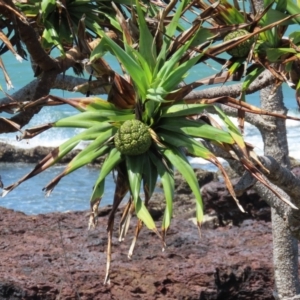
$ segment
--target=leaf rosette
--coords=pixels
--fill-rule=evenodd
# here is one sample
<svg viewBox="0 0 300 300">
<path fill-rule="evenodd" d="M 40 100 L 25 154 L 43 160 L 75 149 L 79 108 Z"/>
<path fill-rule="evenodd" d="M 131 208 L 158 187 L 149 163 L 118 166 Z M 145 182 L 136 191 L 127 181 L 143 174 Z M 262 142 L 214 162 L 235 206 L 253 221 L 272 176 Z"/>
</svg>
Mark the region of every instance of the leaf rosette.
<svg viewBox="0 0 300 300">
<path fill-rule="evenodd" d="M 211 151 L 206 148 L 202 141 L 210 141 L 230 154 L 239 149 L 238 155 L 251 172 L 257 171 L 250 161 L 242 135 L 233 123 L 220 109 L 200 100 L 184 101 L 185 96 L 202 83 L 192 82 L 188 84 L 182 84 L 188 73 L 205 55 L 205 51 L 194 51 L 193 47 L 203 32 L 203 28 L 195 23 L 192 30 L 183 31 L 180 25 L 182 17 L 191 2 L 184 0 L 179 2 L 171 1 L 168 8 L 169 13 L 176 7 L 175 12 L 170 19 L 162 14 L 158 14 L 157 28 L 153 29 L 153 24 L 147 24 L 145 14 L 137 0 L 134 8 L 132 20 L 139 30 L 138 37 L 132 36 L 133 32 L 116 6 L 117 27 L 123 34 L 122 40 L 118 44 L 108 36 L 104 30 L 98 32 L 101 37 L 100 41 L 91 54 L 90 60 L 91 64 L 110 52 L 119 62 L 125 74 L 111 73 L 107 101 L 96 97 L 71 99 L 49 98 L 60 103 L 68 104 L 76 108 L 79 113 L 42 126 L 25 130 L 22 138 L 31 138 L 52 127 L 73 127 L 83 129 L 80 133 L 72 137 L 50 153 L 36 165 L 34 169 L 14 184 L 4 188 L 3 196 L 14 189 L 23 182 L 39 174 L 59 161 L 83 141 L 88 143 L 44 189 L 48 195 L 63 177 L 101 157 L 105 157 L 90 198 L 91 213 L 89 227 L 96 226 L 98 209 L 105 190 L 105 179 L 112 171 L 116 172 L 116 187 L 107 227 L 108 237 L 107 266 L 105 282 L 109 282 L 109 276 L 112 242 L 112 236 L 115 214 L 123 199 L 128 192 L 130 196 L 120 222 L 119 239 L 124 240 L 134 211 L 138 219 L 134 237 L 128 255 L 131 256 L 139 233 L 143 223 L 161 238 L 164 248 L 166 233 L 171 224 L 174 190 L 174 169 L 178 170 L 189 185 L 195 197 L 196 218 L 199 229 L 204 215 L 200 186 L 187 156 L 202 158 L 214 164 L 221 170 L 230 193 L 239 205 L 232 186 L 222 165 Z M 160 233 L 147 207 L 155 189 L 157 180 L 161 181 L 165 198 L 165 210 Z M 214 108 L 223 122 L 222 126 L 208 118 L 203 118 L 206 108 Z M 143 199 L 140 193 L 143 189 Z"/>
</svg>

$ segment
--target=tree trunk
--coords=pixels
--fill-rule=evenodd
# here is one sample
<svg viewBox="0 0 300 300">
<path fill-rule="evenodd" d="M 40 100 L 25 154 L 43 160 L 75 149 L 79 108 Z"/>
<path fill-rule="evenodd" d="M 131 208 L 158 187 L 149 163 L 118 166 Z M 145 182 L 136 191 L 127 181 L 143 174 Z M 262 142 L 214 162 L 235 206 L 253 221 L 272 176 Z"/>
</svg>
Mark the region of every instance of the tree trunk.
<svg viewBox="0 0 300 300">
<path fill-rule="evenodd" d="M 297 294 L 299 294 L 298 261 L 298 241 L 292 236 L 287 223 L 278 214 L 274 208 L 271 208 L 272 216 L 273 250 L 273 262 L 274 266 L 275 290 L 274 297 L 279 300 L 298 299 Z M 269 127 L 261 130 L 264 144 L 264 154 L 272 156 L 284 167 L 290 168 L 289 152 L 288 147 L 285 121 L 281 119 L 269 117 L 264 117 L 265 120 L 274 124 L 274 128 Z M 287 110 L 284 105 L 283 100 L 282 87 L 273 92 L 274 87 L 270 86 L 265 88 L 260 92 L 261 108 L 269 111 L 287 114 Z M 264 2 L 261 0 L 254 0 L 253 3 L 252 11 L 262 12 L 264 9 Z"/>
<path fill-rule="evenodd" d="M 279 216 L 274 208 L 272 208 L 272 221 L 273 243 L 273 251 L 274 273 L 276 287 L 276 290 L 274 294 L 275 298 L 282 300 L 293 299 L 299 299 L 294 297 L 300 292 L 299 288 L 298 267 L 298 241 L 292 237 L 291 233 L 285 221 Z M 261 131 L 264 144 L 264 154 L 272 156 L 284 167 L 290 168 L 290 165 L 287 139 L 285 121 L 271 117 L 264 117 L 269 124 L 271 122 L 275 125 L 274 129 L 269 128 Z M 286 113 L 286 109 L 284 106 L 283 101 L 282 88 L 278 89 L 276 92 L 272 93 L 272 87 L 267 87 L 261 91 L 261 106 L 262 108 L 273 112 Z"/>
</svg>

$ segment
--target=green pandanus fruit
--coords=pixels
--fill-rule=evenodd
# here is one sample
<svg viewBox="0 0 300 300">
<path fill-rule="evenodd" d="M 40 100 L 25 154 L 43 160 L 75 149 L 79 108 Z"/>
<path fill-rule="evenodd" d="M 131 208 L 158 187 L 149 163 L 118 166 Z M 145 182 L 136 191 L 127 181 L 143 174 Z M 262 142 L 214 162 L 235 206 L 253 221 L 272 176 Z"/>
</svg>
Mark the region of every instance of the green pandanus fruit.
<svg viewBox="0 0 300 300">
<path fill-rule="evenodd" d="M 227 53 L 233 56 L 234 57 L 243 57 L 247 56 L 249 52 L 254 41 L 253 38 L 249 38 L 249 39 L 241 43 L 236 47 L 227 51 Z M 248 34 L 250 33 L 246 30 L 244 29 L 241 29 L 231 32 L 225 36 L 224 41 L 229 41 L 235 38 L 243 36 Z"/>
<path fill-rule="evenodd" d="M 138 155 L 143 153 L 147 151 L 151 144 L 151 136 L 147 125 L 140 121 L 135 119 L 133 120 L 129 120 L 124 122 L 121 126 L 117 132 L 115 136 L 115 146 L 122 154 L 127 155 Z"/>
</svg>

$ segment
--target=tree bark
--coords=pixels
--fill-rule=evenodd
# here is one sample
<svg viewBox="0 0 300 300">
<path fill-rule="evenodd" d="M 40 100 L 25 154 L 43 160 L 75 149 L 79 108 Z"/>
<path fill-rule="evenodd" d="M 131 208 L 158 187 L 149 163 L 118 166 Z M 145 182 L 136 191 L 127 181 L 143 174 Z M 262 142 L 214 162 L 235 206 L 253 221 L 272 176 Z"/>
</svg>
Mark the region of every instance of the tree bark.
<svg viewBox="0 0 300 300">
<path fill-rule="evenodd" d="M 276 289 L 274 296 L 276 299 L 283 300 L 294 299 L 298 298 L 300 290 L 298 272 L 298 241 L 293 237 L 286 221 L 277 213 L 276 209 L 271 208 L 272 220 L 273 248 L 273 253 L 274 273 Z M 259 128 L 264 142 L 264 154 L 272 156 L 281 165 L 290 169 L 290 164 L 285 121 L 281 119 L 264 116 L 265 120 L 274 124 L 275 129 L 267 128 Z M 286 114 L 287 110 L 284 105 L 283 100 L 282 88 L 281 87 L 274 91 L 272 86 L 268 86 L 260 91 L 261 108 L 269 111 Z M 254 14 L 264 11 L 264 1 L 260 0 L 253 0 L 251 9 Z"/>
<path fill-rule="evenodd" d="M 277 213 L 276 209 L 272 208 L 273 251 L 274 272 L 276 287 L 276 292 L 274 296 L 278 299 L 283 300 L 292 298 L 299 294 L 298 261 L 298 242 L 292 235 L 288 226 L 288 223 Z M 264 154 L 272 156 L 276 161 L 286 168 L 290 168 L 290 163 L 288 153 L 288 147 L 285 121 L 277 118 L 269 117 L 264 116 L 264 119 L 275 124 L 274 129 L 261 130 L 264 144 Z M 287 113 L 283 103 L 283 96 L 281 88 L 272 93 L 272 87 L 267 87 L 261 91 L 261 108 L 270 111 L 280 113 Z"/>
<path fill-rule="evenodd" d="M 256 183 L 255 188 L 260 195 L 272 208 L 273 253 L 274 269 L 274 273 L 276 285 L 276 290 L 274 293 L 274 297 L 279 300 L 293 300 L 300 299 L 300 291 L 298 273 L 298 241 L 293 235 L 299 239 L 299 211 L 294 210 L 284 203 L 261 183 Z M 283 187 L 282 191 L 277 186 L 273 186 L 274 189 L 286 198 L 292 197 L 291 201 L 299 207 L 299 196 L 298 192 L 299 186 L 299 181 L 288 170 L 290 167 L 285 121 L 277 118 L 264 116 L 264 120 L 273 126 L 264 127 L 260 128 L 264 143 L 264 150 L 266 157 L 260 158 L 263 163 L 271 172 L 266 176 Z M 286 110 L 283 103 L 283 98 L 281 89 L 273 94 L 271 86 L 261 91 L 261 108 L 270 111 L 285 114 Z M 233 158 L 214 147 L 209 147 L 216 155 L 225 158 L 230 164 L 233 169 L 239 173 L 244 172 L 241 168 L 240 163 L 232 159 Z M 254 184 L 252 180 L 248 180 L 248 187 Z M 279 174 L 274 173 L 277 169 Z M 283 190 L 286 190 L 288 194 L 284 193 Z"/>
</svg>

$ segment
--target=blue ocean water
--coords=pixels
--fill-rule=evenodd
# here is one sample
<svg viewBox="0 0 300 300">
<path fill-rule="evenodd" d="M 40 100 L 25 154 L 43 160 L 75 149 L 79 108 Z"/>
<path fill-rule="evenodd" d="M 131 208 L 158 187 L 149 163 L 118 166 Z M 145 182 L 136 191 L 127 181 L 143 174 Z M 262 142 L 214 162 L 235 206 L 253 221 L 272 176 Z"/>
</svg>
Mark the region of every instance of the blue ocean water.
<svg viewBox="0 0 300 300">
<path fill-rule="evenodd" d="M 56 175 L 62 171 L 63 166 L 56 166 L 51 168 L 42 174 L 33 178 L 22 184 L 4 198 L 0 198 L 0 206 L 11 208 L 30 214 L 46 213 L 56 211 L 85 210 L 89 210 L 89 199 L 93 184 L 99 173 L 98 168 L 85 167 L 62 179 L 49 197 L 45 197 L 42 188 Z M 37 145 L 56 146 L 77 132 L 77 130 L 69 129 L 52 129 L 31 140 L 18 142 L 16 140 L 16 134 L 4 134 L 0 135 L 0 140 L 22 147 L 33 147 Z M 14 90 L 6 91 L 11 94 L 34 79 L 31 67 L 29 61 L 18 62 L 11 54 L 5 54 L 2 58 L 11 77 L 14 86 Z M 67 106 L 59 106 L 42 108 L 42 112 L 35 116 L 27 127 L 30 127 L 54 121 L 61 117 L 74 114 L 75 110 Z M 0 161 L 0 174 L 5 186 L 13 183 L 30 171 L 35 166 L 30 164 L 9 164 Z M 300 154 L 298 150 L 300 140 L 299 127 L 300 123 L 293 121 L 287 121 L 288 137 L 291 156 L 300 159 Z M 260 135 L 258 131 L 254 126 L 247 124 L 245 131 L 245 140 L 256 146 L 256 152 L 260 154 L 264 151 Z M 295 91 L 284 85 L 285 104 L 292 115 L 299 115 L 294 95 Z M 106 182 L 106 191 L 101 205 L 111 204 L 114 190 L 114 182 L 111 175 Z M 214 72 L 210 67 L 202 67 L 193 69 L 187 80 L 190 78 L 194 80 L 208 76 Z M 54 89 L 51 93 L 61 97 L 79 97 L 83 95 Z M 207 169 L 214 170 L 214 166 L 202 160 L 193 160 L 194 165 Z M 247 101 L 254 105 L 259 105 L 259 93 L 247 96 Z M 0 71 L 0 84 L 4 90 L 6 86 L 2 73 Z"/>
</svg>

